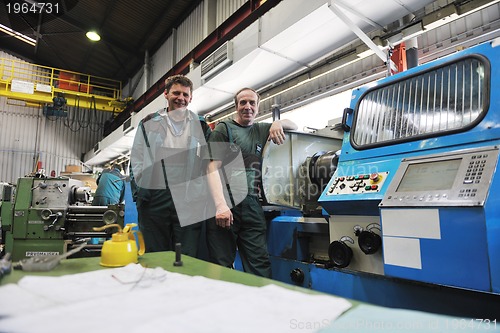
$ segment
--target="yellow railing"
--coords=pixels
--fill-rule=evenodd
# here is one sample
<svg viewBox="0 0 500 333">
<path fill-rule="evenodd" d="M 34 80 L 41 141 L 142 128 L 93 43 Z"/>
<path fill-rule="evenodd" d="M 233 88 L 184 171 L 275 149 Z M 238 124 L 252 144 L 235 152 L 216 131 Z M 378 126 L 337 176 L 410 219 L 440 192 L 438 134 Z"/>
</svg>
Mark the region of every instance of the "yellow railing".
<svg viewBox="0 0 500 333">
<path fill-rule="evenodd" d="M 12 59 L 0 58 L 0 95 L 12 99 L 23 101 L 30 105 L 35 105 L 50 104 L 55 96 L 63 96 L 67 101 L 67 105 L 106 111 L 121 111 L 121 82 L 118 81 L 76 72 L 34 64 Z"/>
</svg>

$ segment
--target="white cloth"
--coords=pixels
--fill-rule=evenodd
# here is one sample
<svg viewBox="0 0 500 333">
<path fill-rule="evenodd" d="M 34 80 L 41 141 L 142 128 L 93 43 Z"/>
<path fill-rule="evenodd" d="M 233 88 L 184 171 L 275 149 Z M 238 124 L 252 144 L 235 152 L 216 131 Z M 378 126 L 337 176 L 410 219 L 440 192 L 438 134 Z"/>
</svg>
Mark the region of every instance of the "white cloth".
<svg viewBox="0 0 500 333">
<path fill-rule="evenodd" d="M 153 332 L 288 332 L 296 331 L 299 324 L 302 332 L 313 332 L 325 327 L 352 306 L 347 300 L 328 295 L 298 292 L 274 285 L 253 287 L 196 276 L 194 277 L 166 271 L 160 268 L 145 268 L 137 264 L 132 264 L 125 267 L 57 277 L 45 277 L 27 276 L 20 280 L 17 285 L 11 284 L 0 287 L 0 330 L 13 333 L 19 332 L 54 333 L 58 332 L 87 333 L 93 330 L 110 333 Z"/>
</svg>

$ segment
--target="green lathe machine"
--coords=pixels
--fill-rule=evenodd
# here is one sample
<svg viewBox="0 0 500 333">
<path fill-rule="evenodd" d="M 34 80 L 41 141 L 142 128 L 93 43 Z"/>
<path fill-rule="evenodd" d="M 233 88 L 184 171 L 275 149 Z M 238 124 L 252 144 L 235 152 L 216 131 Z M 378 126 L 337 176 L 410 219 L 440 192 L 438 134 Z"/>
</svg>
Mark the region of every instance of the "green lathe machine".
<svg viewBox="0 0 500 333">
<path fill-rule="evenodd" d="M 29 257 L 43 255 L 60 255 L 70 250 L 83 242 L 111 237 L 111 231 L 95 232 L 93 228 L 113 223 L 117 223 L 123 226 L 124 220 L 124 205 L 98 206 L 90 206 L 91 193 L 89 187 L 85 187 L 81 181 L 64 177 L 56 178 L 47 178 L 25 177 L 18 179 L 17 187 L 4 185 L 1 198 L 1 213 L 2 239 L 5 244 L 4 253 L 11 253 L 11 260 L 16 261 Z M 98 256 L 102 247 L 102 242 L 91 242 L 77 256 Z"/>
</svg>

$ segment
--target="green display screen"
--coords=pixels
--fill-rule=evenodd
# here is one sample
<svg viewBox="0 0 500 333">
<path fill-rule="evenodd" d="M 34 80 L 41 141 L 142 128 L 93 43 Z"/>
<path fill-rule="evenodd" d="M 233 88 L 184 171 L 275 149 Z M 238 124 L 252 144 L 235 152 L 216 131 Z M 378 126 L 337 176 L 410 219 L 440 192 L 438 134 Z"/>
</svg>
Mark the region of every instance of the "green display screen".
<svg viewBox="0 0 500 333">
<path fill-rule="evenodd" d="M 438 161 L 409 164 L 398 186 L 396 192 L 432 191 L 435 190 L 448 190 L 452 187 L 462 159 L 458 158 L 459 159 L 454 159 Z"/>
</svg>

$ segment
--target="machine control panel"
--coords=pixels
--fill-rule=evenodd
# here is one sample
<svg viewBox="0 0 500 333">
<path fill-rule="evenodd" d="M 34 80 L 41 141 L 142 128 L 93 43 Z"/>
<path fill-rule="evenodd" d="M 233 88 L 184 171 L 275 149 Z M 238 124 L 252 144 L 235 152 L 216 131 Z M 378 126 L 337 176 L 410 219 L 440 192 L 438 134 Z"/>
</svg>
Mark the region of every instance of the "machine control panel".
<svg viewBox="0 0 500 333">
<path fill-rule="evenodd" d="M 73 186 L 79 186 L 83 185 L 80 181 L 72 179 L 62 179 L 36 179 L 33 181 L 32 194 L 32 207 L 37 208 L 67 208 L 70 192 Z"/>
<path fill-rule="evenodd" d="M 32 207 L 41 208 L 52 207 L 61 208 L 65 208 L 67 205 L 69 193 L 68 185 L 68 181 L 54 180 L 34 180 L 32 190 L 33 194 L 32 199 Z"/>
<path fill-rule="evenodd" d="M 403 159 L 380 205 L 385 207 L 398 206 L 482 206 L 485 201 L 498 159 L 499 152 L 497 147 L 486 147 L 482 148 L 467 149 L 451 153 Z"/>
<path fill-rule="evenodd" d="M 388 172 L 375 172 L 377 173 L 343 176 L 335 177 L 331 184 L 329 189 L 326 191 L 326 195 L 360 194 L 367 193 L 379 192 L 382 186 L 387 178 Z"/>
</svg>

